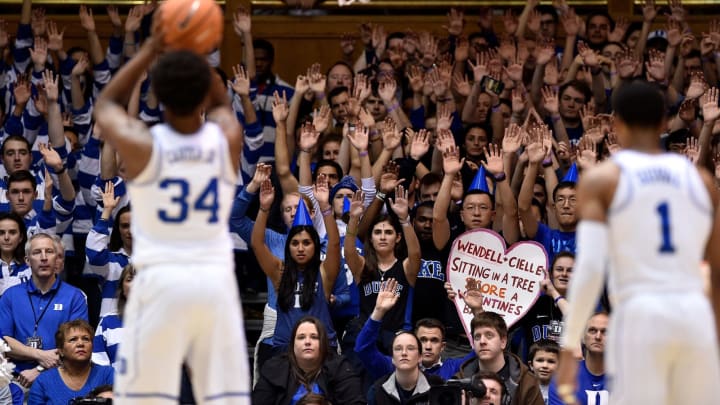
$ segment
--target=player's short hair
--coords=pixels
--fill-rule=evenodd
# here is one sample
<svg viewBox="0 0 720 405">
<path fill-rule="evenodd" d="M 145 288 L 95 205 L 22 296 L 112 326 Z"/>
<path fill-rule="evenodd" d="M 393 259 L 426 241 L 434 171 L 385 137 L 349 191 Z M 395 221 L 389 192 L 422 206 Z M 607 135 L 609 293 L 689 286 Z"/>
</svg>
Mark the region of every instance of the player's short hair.
<svg viewBox="0 0 720 405">
<path fill-rule="evenodd" d="M 662 123 L 665 117 L 665 99 L 657 87 L 642 81 L 634 81 L 615 90 L 612 99 L 613 110 L 616 116 L 630 128 L 658 128 Z"/>
<path fill-rule="evenodd" d="M 498 333 L 501 338 L 507 338 L 508 330 L 507 325 L 504 319 L 498 313 L 486 311 L 474 316 L 471 322 L 470 329 L 473 334 L 476 329 L 482 327 L 488 327 L 494 329 Z"/>
<path fill-rule="evenodd" d="M 35 176 L 27 170 L 18 170 L 12 173 L 9 177 L 8 175 L 7 185 L 8 191 L 13 183 L 19 183 L 23 181 L 29 181 L 32 186 L 33 192 L 37 186 L 37 180 L 35 180 Z"/>
<path fill-rule="evenodd" d="M 51 240 L 53 243 L 54 248 L 58 248 L 55 246 L 55 242 L 53 238 L 50 234 L 42 232 L 41 232 L 31 236 L 27 241 L 25 245 L 25 254 L 28 258 L 29 257 L 31 253 L 31 245 L 34 240 L 45 238 Z"/>
<path fill-rule="evenodd" d="M 430 329 L 440 329 L 441 333 L 442 340 L 445 341 L 445 334 L 446 332 L 444 324 L 440 320 L 433 318 L 422 318 L 416 322 L 415 327 L 416 332 L 422 327 Z"/>
<path fill-rule="evenodd" d="M 160 102 L 172 113 L 182 116 L 191 114 L 203 103 L 210 89 L 211 81 L 211 72 L 206 60 L 192 52 L 182 50 L 166 53 L 159 58 L 151 74 L 151 83 L 153 91 Z"/>
<path fill-rule="evenodd" d="M 541 339 L 531 345 L 529 350 L 528 361 L 533 361 L 536 354 L 540 351 L 542 351 L 559 355 L 560 349 L 559 344 L 555 341 L 547 339 Z"/>
<path fill-rule="evenodd" d="M 66 335 L 70 330 L 74 329 L 78 329 L 86 331 L 92 338 L 94 335 L 94 328 L 86 321 L 82 319 L 78 319 L 70 321 L 61 324 L 55 334 L 55 340 L 56 348 L 61 349 L 64 344 Z"/>
<path fill-rule="evenodd" d="M 13 141 L 18 141 L 24 143 L 26 146 L 27 151 L 30 152 L 31 148 L 31 144 L 30 143 L 25 137 L 18 135 L 10 135 L 2 142 L 2 146 L 0 148 L 0 155 L 4 155 L 5 149 L 6 146 L 8 142 Z"/>
</svg>

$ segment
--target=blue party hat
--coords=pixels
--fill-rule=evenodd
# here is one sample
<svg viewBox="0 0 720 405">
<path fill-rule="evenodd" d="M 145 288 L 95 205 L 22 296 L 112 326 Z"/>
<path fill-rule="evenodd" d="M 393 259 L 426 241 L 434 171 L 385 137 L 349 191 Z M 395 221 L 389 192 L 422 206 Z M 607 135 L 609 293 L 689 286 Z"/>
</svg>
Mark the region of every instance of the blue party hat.
<svg viewBox="0 0 720 405">
<path fill-rule="evenodd" d="M 343 214 L 349 213 L 351 205 L 350 199 L 346 196 L 344 198 L 343 196 L 343 201 L 342 214 L 345 215 Z"/>
<path fill-rule="evenodd" d="M 578 179 L 578 171 L 576 163 L 573 163 L 568 171 L 564 177 L 563 176 L 562 182 L 564 182 L 577 183 Z"/>
<path fill-rule="evenodd" d="M 301 197 L 299 201 L 297 209 L 292 226 L 292 227 L 301 226 L 313 226 L 312 220 L 303 198 Z"/>
<path fill-rule="evenodd" d="M 490 194 L 486 176 L 486 169 L 481 164 L 472 182 L 467 191 L 481 191 Z"/>
</svg>

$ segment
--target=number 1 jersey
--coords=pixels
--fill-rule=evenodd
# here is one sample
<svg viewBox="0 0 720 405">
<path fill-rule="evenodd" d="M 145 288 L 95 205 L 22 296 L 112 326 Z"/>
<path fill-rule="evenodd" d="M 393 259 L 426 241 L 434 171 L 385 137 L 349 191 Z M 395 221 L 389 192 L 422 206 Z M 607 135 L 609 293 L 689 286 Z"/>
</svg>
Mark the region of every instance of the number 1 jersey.
<svg viewBox="0 0 720 405">
<path fill-rule="evenodd" d="M 703 283 L 700 268 L 713 221 L 713 207 L 708 191 L 697 169 L 683 156 L 676 154 L 646 154 L 630 150 L 617 153 L 612 159 L 621 169 L 619 181 L 608 213 L 610 257 L 611 270 L 609 282 L 613 303 L 620 302 L 636 294 L 677 292 L 702 293 Z"/>
<path fill-rule="evenodd" d="M 228 228 L 228 220 L 235 189 L 236 173 L 231 163 L 228 143 L 220 127 L 214 123 L 208 121 L 194 134 L 179 134 L 167 124 L 157 124 L 150 129 L 153 139 L 153 147 L 151 157 L 147 165 L 137 177 L 127 184 L 131 200 L 133 249 L 132 262 L 139 267 L 151 265 L 175 263 L 182 264 L 226 264 L 232 261 L 232 242 Z"/>
</svg>

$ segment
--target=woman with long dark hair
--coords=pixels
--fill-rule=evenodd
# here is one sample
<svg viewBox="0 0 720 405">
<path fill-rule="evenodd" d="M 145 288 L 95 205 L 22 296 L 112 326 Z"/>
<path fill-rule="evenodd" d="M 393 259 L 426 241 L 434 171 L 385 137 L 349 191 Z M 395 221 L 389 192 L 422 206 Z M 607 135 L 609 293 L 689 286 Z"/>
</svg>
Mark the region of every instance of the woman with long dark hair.
<svg viewBox="0 0 720 405">
<path fill-rule="evenodd" d="M 329 300 L 340 266 L 340 239 L 329 198 L 329 189 L 326 177 L 322 175 L 317 178 L 314 192 L 323 216 L 323 220 L 327 230 L 327 243 L 325 260 L 320 260 L 321 246 L 318 234 L 313 225 L 303 199 L 300 200 L 294 223 L 289 232 L 285 246 L 285 257 L 283 262 L 272 254 L 265 241 L 265 233 L 268 216 L 274 197 L 274 189 L 268 179 L 262 184 L 260 192 L 260 207 L 251 238 L 251 245 L 261 268 L 272 282 L 277 292 L 277 319 L 273 341 L 273 347 L 276 352 L 284 351 L 290 340 L 290 332 L 297 321 L 304 316 L 311 315 L 323 320 L 328 327 L 331 346 L 337 346 L 336 338 L 329 312 Z"/>
<path fill-rule="evenodd" d="M 24 248 L 27 240 L 27 236 L 26 227 L 23 220 L 19 215 L 9 212 L 0 212 L 0 296 L 7 289 L 22 282 L 31 277 L 31 271 L 25 260 L 25 252 Z"/>
<path fill-rule="evenodd" d="M 390 201 L 390 207 L 399 220 L 387 215 L 381 215 L 373 220 L 365 244 L 364 257 L 359 255 L 355 247 L 355 243 L 360 217 L 364 211 L 362 194 L 358 192 L 354 195 L 351 203 L 350 218 L 344 242 L 345 259 L 359 287 L 361 317 L 366 319 L 372 313 L 381 284 L 391 278 L 398 280 L 397 292 L 399 301 L 383 320 L 381 339 L 386 352 L 390 353 L 390 345 L 396 331 L 401 329 L 408 330 L 412 328 L 411 322 L 412 308 L 411 290 L 415 285 L 421 262 L 420 244 L 409 219 L 408 193 L 401 185 L 395 189 L 395 199 Z M 404 237 L 406 250 L 404 250 L 401 242 Z"/>
<path fill-rule="evenodd" d="M 286 352 L 267 361 L 261 370 L 259 379 L 253 391 L 252 400 L 253 404 L 276 405 L 284 405 L 295 404 L 309 394 L 322 394 L 331 404 L 365 404 L 364 397 L 361 388 L 361 380 L 349 362 L 344 357 L 336 355 L 330 344 L 330 338 L 321 320 L 310 315 L 300 319 L 293 327 L 290 337 L 290 344 Z"/>
</svg>

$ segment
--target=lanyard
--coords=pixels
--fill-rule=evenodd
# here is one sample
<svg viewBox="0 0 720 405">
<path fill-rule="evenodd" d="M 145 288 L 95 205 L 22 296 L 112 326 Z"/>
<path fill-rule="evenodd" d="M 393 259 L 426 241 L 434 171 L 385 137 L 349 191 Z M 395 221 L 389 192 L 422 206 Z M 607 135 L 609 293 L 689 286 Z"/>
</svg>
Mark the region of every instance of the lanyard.
<svg viewBox="0 0 720 405">
<path fill-rule="evenodd" d="M 34 326 L 33 337 L 37 337 L 37 331 L 39 323 L 45 314 L 47 310 L 51 305 L 53 300 L 61 286 L 62 281 L 59 281 L 57 288 L 50 297 L 49 301 L 47 305 L 43 310 L 38 318 L 35 311 L 33 301 L 32 303 L 31 295 L 29 291 L 27 291 L 27 295 L 30 302 L 31 307 L 33 315 L 35 321 Z"/>
</svg>

